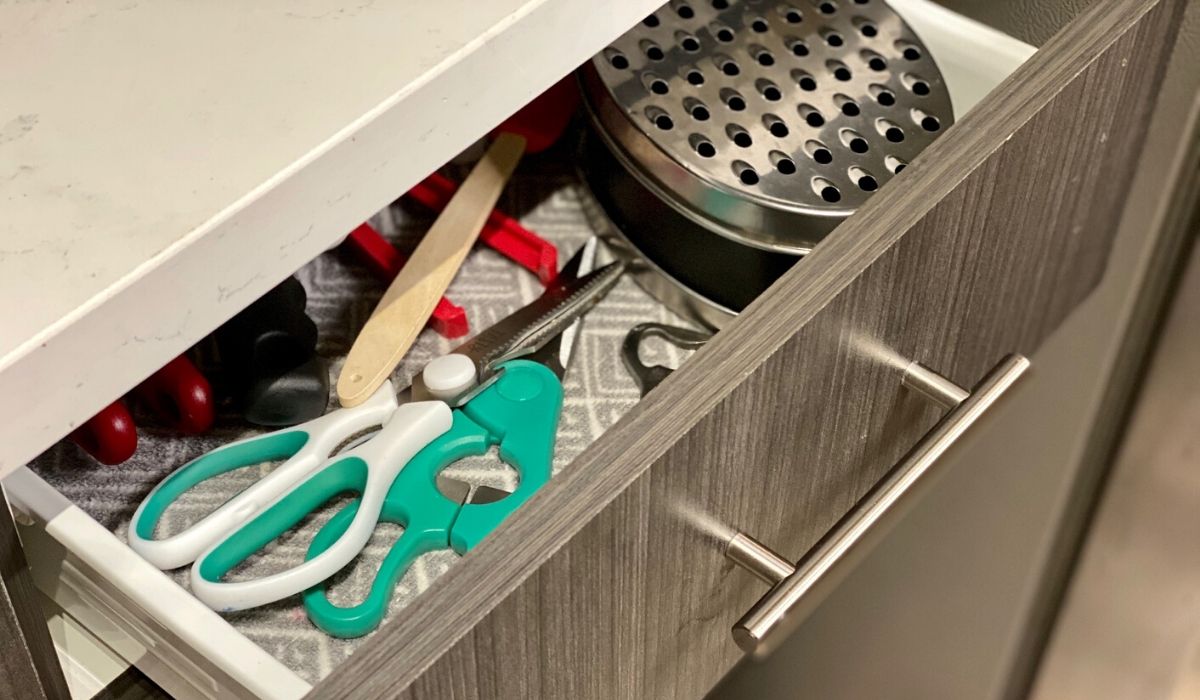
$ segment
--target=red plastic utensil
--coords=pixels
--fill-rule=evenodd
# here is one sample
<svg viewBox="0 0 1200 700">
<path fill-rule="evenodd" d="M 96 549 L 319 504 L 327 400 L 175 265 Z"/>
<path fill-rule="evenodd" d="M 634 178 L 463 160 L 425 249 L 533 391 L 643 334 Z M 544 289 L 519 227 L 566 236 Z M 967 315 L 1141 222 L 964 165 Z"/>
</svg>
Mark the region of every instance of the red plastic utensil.
<svg viewBox="0 0 1200 700">
<path fill-rule="evenodd" d="M 552 86 L 500 124 L 494 133 L 500 132 L 518 134 L 526 139 L 525 153 L 538 153 L 552 146 L 562 135 L 579 105 L 579 90 L 572 75 L 567 76 Z"/>
<path fill-rule="evenodd" d="M 557 247 L 523 226 L 516 220 L 497 209 L 491 213 L 480 235 L 480 240 L 510 259 L 534 273 L 543 284 L 551 282 L 557 274 Z M 435 172 L 410 190 L 406 196 L 434 211 L 440 212 L 457 190 L 458 184 Z"/>
<path fill-rule="evenodd" d="M 120 464 L 130 458 L 135 452 L 137 445 L 136 427 L 132 417 L 122 401 L 119 399 L 103 409 L 70 434 L 69 438 L 99 462 L 108 465 Z"/>
<path fill-rule="evenodd" d="M 181 355 L 172 360 L 136 387 L 132 393 L 163 421 L 171 427 L 186 434 L 199 434 L 211 429 L 215 415 L 213 392 L 207 380 L 186 356 Z M 123 401 L 119 399 L 103 409 L 70 434 L 69 438 L 98 461 L 107 465 L 119 464 L 130 458 L 136 450 L 138 440 L 135 422 Z"/>
<path fill-rule="evenodd" d="M 134 395 L 171 427 L 186 434 L 201 434 L 213 426 L 215 410 L 212 390 L 207 380 L 187 357 L 182 355 L 175 358 L 134 389 Z"/>
<path fill-rule="evenodd" d="M 395 278 L 406 261 L 406 257 L 402 254 L 376 230 L 367 223 L 363 223 L 350 233 L 348 239 L 361 258 L 383 281 L 388 282 Z M 465 336 L 469 331 L 469 325 L 464 309 L 442 297 L 436 306 L 429 324 L 440 334 L 447 338 L 455 338 Z"/>
</svg>

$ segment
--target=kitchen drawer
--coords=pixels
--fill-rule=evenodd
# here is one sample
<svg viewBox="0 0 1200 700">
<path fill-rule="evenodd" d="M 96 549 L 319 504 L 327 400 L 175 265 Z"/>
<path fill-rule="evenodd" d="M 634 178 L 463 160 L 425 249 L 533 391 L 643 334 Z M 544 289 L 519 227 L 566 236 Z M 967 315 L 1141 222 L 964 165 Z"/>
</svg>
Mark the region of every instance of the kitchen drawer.
<svg viewBox="0 0 1200 700">
<path fill-rule="evenodd" d="M 1177 0 L 1113 0 L 1096 3 L 978 105 L 678 371 L 625 416 L 468 556 L 326 677 L 314 690 L 321 696 L 406 696 L 425 698 L 595 697 L 700 697 L 740 658 L 728 628 L 764 591 L 763 585 L 725 560 L 723 547 L 734 532 L 746 531 L 797 559 L 837 522 L 941 415 L 901 388 L 900 377 L 913 360 L 969 387 L 1007 353 L 1028 354 L 1092 288 L 1103 269 L 1181 5 Z M 69 586 L 104 623 L 120 627 L 158 661 L 177 665 L 174 692 L 296 697 L 308 686 L 31 474 L 23 471 L 5 485 L 30 528 L 25 543 L 36 550 L 66 543 L 59 574 L 38 573 L 42 587 Z"/>
</svg>

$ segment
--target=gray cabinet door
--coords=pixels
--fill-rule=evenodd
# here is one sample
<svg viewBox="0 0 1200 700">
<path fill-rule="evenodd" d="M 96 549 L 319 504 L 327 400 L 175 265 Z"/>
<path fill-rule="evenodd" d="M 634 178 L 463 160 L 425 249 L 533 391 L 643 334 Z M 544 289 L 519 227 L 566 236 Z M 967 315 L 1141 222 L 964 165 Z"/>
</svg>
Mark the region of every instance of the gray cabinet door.
<svg viewBox="0 0 1200 700">
<path fill-rule="evenodd" d="M 422 597 L 317 687 L 316 695 L 434 698 L 693 698 L 703 696 L 740 657 L 728 628 L 764 592 L 761 584 L 723 559 L 724 542 L 739 529 L 796 558 L 814 544 L 941 415 L 899 387 L 906 363 L 918 361 L 969 387 L 1008 352 L 1030 353 L 1095 284 L 1104 266 L 1182 3 L 1175 0 L 1114 0 L 1097 4 L 1061 33 L 832 235 Z"/>
</svg>

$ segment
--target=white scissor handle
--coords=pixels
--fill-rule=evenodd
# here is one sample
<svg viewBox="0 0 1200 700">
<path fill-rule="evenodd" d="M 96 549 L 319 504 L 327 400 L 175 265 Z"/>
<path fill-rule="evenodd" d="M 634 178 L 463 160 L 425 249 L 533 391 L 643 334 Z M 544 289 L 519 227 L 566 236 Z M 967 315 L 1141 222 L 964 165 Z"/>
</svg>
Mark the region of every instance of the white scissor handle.
<svg viewBox="0 0 1200 700">
<path fill-rule="evenodd" d="M 294 427 L 239 440 L 217 448 L 183 465 L 158 484 L 139 505 L 129 527 L 129 545 L 138 553 L 160 569 L 174 569 L 194 561 L 198 555 L 252 518 L 261 510 L 321 466 L 332 452 L 347 438 L 359 432 L 384 423 L 397 409 L 396 396 L 389 380 L 367 402 L 350 409 L 340 409 Z M 154 530 L 166 509 L 186 491 L 201 482 L 232 470 L 283 458 L 283 464 L 194 524 L 174 535 L 163 539 L 153 539 Z"/>
<path fill-rule="evenodd" d="M 279 496 L 242 527 L 208 549 L 197 558 L 190 575 L 191 588 L 196 597 L 214 609 L 225 612 L 260 606 L 300 593 L 332 576 L 353 560 L 367 544 L 376 525 L 386 496 L 398 474 L 418 452 L 452 427 L 452 412 L 448 405 L 440 401 L 425 401 L 400 405 L 379 432 L 362 444 L 324 463 L 317 471 Z M 348 529 L 336 543 L 316 557 L 284 571 L 247 581 L 223 582 L 220 578 L 263 546 L 299 523 L 311 512 L 339 493 L 360 488 L 361 496 L 356 513 Z"/>
</svg>

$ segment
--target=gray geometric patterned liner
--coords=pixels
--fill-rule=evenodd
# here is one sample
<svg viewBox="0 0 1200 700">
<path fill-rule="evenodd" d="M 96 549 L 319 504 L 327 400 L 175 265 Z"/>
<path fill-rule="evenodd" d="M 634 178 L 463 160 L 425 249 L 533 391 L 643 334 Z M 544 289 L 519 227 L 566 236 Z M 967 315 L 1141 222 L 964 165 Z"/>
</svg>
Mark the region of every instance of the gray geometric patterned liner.
<svg viewBox="0 0 1200 700">
<path fill-rule="evenodd" d="M 619 349 L 628 328 L 645 320 L 690 325 L 655 302 L 626 276 L 584 320 L 583 331 L 565 381 L 565 397 L 554 462 L 555 473 L 564 468 L 636 403 L 640 395 L 620 360 Z M 48 450 L 29 466 L 37 473 L 123 541 L 134 510 L 151 488 L 178 465 L 224 443 L 255 431 L 229 414 L 220 418 L 212 434 L 186 438 L 155 428 L 149 420 L 139 417 L 139 448 L 133 459 L 117 467 L 102 467 L 66 441 Z M 558 246 L 560 265 L 592 234 L 585 208 L 596 204 L 564 163 L 544 156 L 525 162 L 497 205 Z M 320 328 L 319 353 L 330 359 L 333 379 L 355 334 L 370 315 L 385 285 L 341 250 L 324 253 L 296 274 L 308 292 L 307 311 Z M 297 596 L 273 605 L 225 616 L 234 627 L 311 683 L 325 677 L 365 639 L 343 640 L 332 638 L 311 625 Z M 445 296 L 466 309 L 473 333 L 490 325 L 540 294 L 541 286 L 532 274 L 480 243 L 471 254 Z M 165 513 L 156 536 L 167 536 L 200 519 L 274 466 L 262 465 L 232 472 L 193 489 Z M 300 563 L 312 535 L 342 502 L 334 502 L 230 574 L 234 580 L 262 575 Z M 330 592 L 334 602 L 344 605 L 363 599 L 380 561 L 402 530 L 398 526 L 382 525 L 353 566 L 338 577 Z M 397 615 L 459 559 L 453 552 L 443 551 L 423 556 L 399 583 L 388 612 L 389 619 Z M 371 221 L 403 250 L 411 249 L 434 219 L 430 212 L 398 203 L 377 214 Z M 393 377 L 402 387 L 426 362 L 458 345 L 426 328 Z M 512 486 L 512 472 L 491 455 L 459 463 L 452 469 L 476 482 Z M 648 341 L 643 350 L 645 360 L 676 367 L 688 353 L 666 344 Z M 169 574 L 186 589 L 186 567 Z"/>
</svg>

